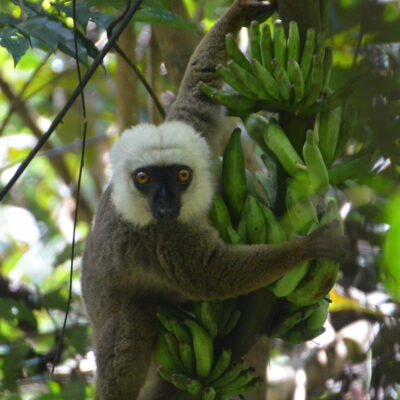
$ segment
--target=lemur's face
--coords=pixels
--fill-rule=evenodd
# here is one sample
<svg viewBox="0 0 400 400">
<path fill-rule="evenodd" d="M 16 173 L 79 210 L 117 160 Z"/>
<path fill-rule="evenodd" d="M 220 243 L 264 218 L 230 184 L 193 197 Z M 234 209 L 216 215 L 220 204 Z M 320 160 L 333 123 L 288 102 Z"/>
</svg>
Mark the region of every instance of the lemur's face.
<svg viewBox="0 0 400 400">
<path fill-rule="evenodd" d="M 168 121 L 158 126 L 143 124 L 126 130 L 116 142 L 111 150 L 111 158 L 113 167 L 112 188 L 112 196 L 114 205 L 123 218 L 138 226 L 143 226 L 156 222 L 178 220 L 185 223 L 190 223 L 206 216 L 212 200 L 216 184 L 216 180 L 212 172 L 213 168 L 213 159 L 210 147 L 204 138 L 199 135 L 191 126 L 179 121 Z"/>
<path fill-rule="evenodd" d="M 133 183 L 138 190 L 147 197 L 148 205 L 154 219 L 161 221 L 165 221 L 178 218 L 181 209 L 182 201 L 182 195 L 188 188 L 192 180 L 193 173 L 192 169 L 184 165 L 173 164 L 162 166 L 151 166 L 136 169 L 132 174 Z"/>
</svg>

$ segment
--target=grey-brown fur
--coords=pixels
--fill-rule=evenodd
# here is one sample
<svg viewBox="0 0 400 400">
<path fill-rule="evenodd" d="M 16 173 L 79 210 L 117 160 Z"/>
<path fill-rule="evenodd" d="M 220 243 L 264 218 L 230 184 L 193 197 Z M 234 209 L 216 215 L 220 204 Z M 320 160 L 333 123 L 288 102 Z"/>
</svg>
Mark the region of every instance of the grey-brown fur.
<svg viewBox="0 0 400 400">
<path fill-rule="evenodd" d="M 185 225 L 178 220 L 166 223 L 155 222 L 139 228 L 122 218 L 113 204 L 110 185 L 101 198 L 92 228 L 87 240 L 82 264 L 82 287 L 85 304 L 92 327 L 97 366 L 96 400 L 122 400 L 137 399 L 146 379 L 151 362 L 153 344 L 159 328 L 155 313 L 156 305 L 162 303 L 183 303 L 191 299 L 213 300 L 234 297 L 256 290 L 276 280 L 286 272 L 305 260 L 318 257 L 330 257 L 338 259 L 343 255 L 343 240 L 334 234 L 335 229 L 323 228 L 306 237 L 278 245 L 229 245 L 222 242 L 217 233 L 203 217 Z M 200 44 L 190 61 L 178 98 L 168 118 L 182 120 L 192 125 L 210 141 L 220 114 L 218 107 L 207 100 L 198 90 L 198 81 L 204 81 L 214 85 L 221 84 L 215 73 L 215 66 L 225 58 L 225 34 L 239 30 L 247 9 L 254 3 L 244 0 L 236 0 L 230 10 L 215 26 Z M 155 381 L 157 385 L 145 388 L 140 397 L 144 400 L 173 398 L 168 384 Z"/>
</svg>

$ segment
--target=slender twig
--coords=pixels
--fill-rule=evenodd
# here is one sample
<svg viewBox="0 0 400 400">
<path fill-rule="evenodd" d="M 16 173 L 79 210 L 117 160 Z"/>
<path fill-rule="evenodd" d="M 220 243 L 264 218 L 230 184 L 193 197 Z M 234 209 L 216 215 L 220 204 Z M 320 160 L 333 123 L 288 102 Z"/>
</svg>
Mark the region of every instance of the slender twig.
<svg viewBox="0 0 400 400">
<path fill-rule="evenodd" d="M 82 88 L 84 88 L 99 66 L 102 62 L 106 54 L 108 53 L 139 7 L 143 0 L 136 0 L 124 16 L 121 22 L 113 32 L 113 33 L 109 40 L 99 53 L 82 78 L 82 84 L 77 86 L 69 99 L 53 121 L 46 133 L 41 137 L 36 145 L 19 167 L 13 176 L 0 192 L 0 202 L 11 189 L 30 163 L 35 156 L 47 141 L 58 125 L 62 120 L 80 94 Z"/>
</svg>

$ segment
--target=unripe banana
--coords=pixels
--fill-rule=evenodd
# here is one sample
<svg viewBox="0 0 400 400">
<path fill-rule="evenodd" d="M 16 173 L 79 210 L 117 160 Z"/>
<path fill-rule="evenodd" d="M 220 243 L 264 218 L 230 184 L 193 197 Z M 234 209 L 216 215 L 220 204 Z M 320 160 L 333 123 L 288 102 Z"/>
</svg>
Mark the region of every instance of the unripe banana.
<svg viewBox="0 0 400 400">
<path fill-rule="evenodd" d="M 299 32 L 298 25 L 296 21 L 291 21 L 289 24 L 289 30 L 287 44 L 287 61 L 292 60 L 296 61 L 294 62 L 299 62 L 300 58 L 300 37 Z"/>
<path fill-rule="evenodd" d="M 282 165 L 285 169 L 290 175 L 295 176 L 299 171 L 298 165 L 303 165 L 301 158 L 293 147 L 282 128 L 276 123 L 272 120 L 270 120 L 267 127 L 264 137 L 265 142 L 268 148 L 275 154 Z"/>
<path fill-rule="evenodd" d="M 213 203 L 209 214 L 209 218 L 212 224 L 218 231 L 221 237 L 225 242 L 229 242 L 229 237 L 227 233 L 227 228 L 232 225 L 230 217 L 229 211 L 221 195 L 217 192 L 214 197 Z"/>
<path fill-rule="evenodd" d="M 312 56 L 312 67 L 310 76 L 307 78 L 306 85 L 305 89 L 306 97 L 304 104 L 301 108 L 306 109 L 310 106 L 321 96 L 323 81 L 323 66 L 321 57 L 318 53 Z"/>
<path fill-rule="evenodd" d="M 315 31 L 312 27 L 307 30 L 307 33 L 305 42 L 301 58 L 300 67 L 302 71 L 303 75 L 304 81 L 307 81 L 312 62 L 312 58 L 314 53 L 315 41 Z"/>
<path fill-rule="evenodd" d="M 215 399 L 217 394 L 216 390 L 212 387 L 206 387 L 203 389 L 202 396 L 202 400 L 213 400 Z"/>
<path fill-rule="evenodd" d="M 316 304 L 300 308 L 292 312 L 288 315 L 285 315 L 277 321 L 274 325 L 272 330 L 268 336 L 272 338 L 282 338 L 291 330 L 297 325 L 309 318 L 318 307 Z"/>
<path fill-rule="evenodd" d="M 242 112 L 247 112 L 254 108 L 256 101 L 255 99 L 250 99 L 239 94 L 223 90 L 213 88 L 202 82 L 199 87 L 202 92 L 211 99 L 216 102 L 226 107 L 232 114 L 235 112 L 239 113 Z"/>
<path fill-rule="evenodd" d="M 231 137 L 224 151 L 222 169 L 222 193 L 234 221 L 234 223 L 238 221 L 247 196 L 247 187 L 246 180 L 244 154 L 241 146 L 240 139 L 241 132 L 240 129 L 235 129 L 232 133 Z"/>
<path fill-rule="evenodd" d="M 192 395 L 195 395 L 201 392 L 202 387 L 201 383 L 197 380 L 189 378 L 187 375 L 183 374 L 174 373 L 171 377 L 171 383 L 176 387 L 181 390 L 186 391 Z"/>
<path fill-rule="evenodd" d="M 249 61 L 245 56 L 240 50 L 237 44 L 235 39 L 235 35 L 231 33 L 228 33 L 225 38 L 226 38 L 226 47 L 229 57 L 246 70 L 251 73 L 251 67 Z"/>
<path fill-rule="evenodd" d="M 308 130 L 306 134 L 306 139 L 303 148 L 303 157 L 305 161 L 307 168 L 307 173 L 309 177 L 314 191 L 319 194 L 325 194 L 329 189 L 329 177 L 325 162 L 315 139 L 314 131 Z"/>
<path fill-rule="evenodd" d="M 264 117 L 258 114 L 253 113 L 246 118 L 244 122 L 246 129 L 246 131 L 251 138 L 264 152 L 267 148 L 264 139 L 264 133 L 266 129 L 268 124 L 268 120 Z"/>
<path fill-rule="evenodd" d="M 167 370 L 176 371 L 180 372 L 182 369 L 181 363 L 176 363 L 174 359 L 170 353 L 166 340 L 163 333 L 160 333 L 157 338 L 154 351 L 155 359 L 158 365 L 160 365 Z"/>
<path fill-rule="evenodd" d="M 267 222 L 267 242 L 269 243 L 276 244 L 281 243 L 286 241 L 286 236 L 282 228 L 276 218 L 272 210 L 266 206 L 263 206 L 263 210 L 264 216 Z"/>
<path fill-rule="evenodd" d="M 227 64 L 233 74 L 242 84 L 242 89 L 244 86 L 246 91 L 250 91 L 253 95 L 252 97 L 259 100 L 274 101 L 273 97 L 261 87 L 260 83 L 257 78 L 255 78 L 253 74 L 248 72 L 237 64 L 231 60 Z M 244 94 L 244 92 L 240 92 Z"/>
<path fill-rule="evenodd" d="M 268 24 L 264 24 L 262 27 L 260 42 L 260 45 L 262 61 L 263 66 L 271 73 L 272 73 L 272 69 L 271 62 L 274 57 L 273 54 L 273 42 L 272 40 L 270 28 Z"/>
<path fill-rule="evenodd" d="M 214 367 L 210 373 L 204 381 L 205 385 L 208 385 L 212 384 L 215 380 L 219 379 L 222 375 L 227 369 L 231 363 L 232 353 L 231 349 L 227 348 L 224 348 L 221 354 L 215 363 Z"/>
<path fill-rule="evenodd" d="M 263 381 L 261 378 L 254 378 L 247 384 L 241 387 L 231 388 L 229 387 L 221 392 L 221 395 L 229 394 L 230 395 L 237 395 L 247 393 L 253 391 L 257 389 L 262 385 Z"/>
<path fill-rule="evenodd" d="M 334 161 L 335 150 L 337 145 L 338 140 L 341 121 L 341 107 L 337 107 L 337 108 L 331 111 L 321 113 L 320 119 L 319 130 L 319 147 L 326 165 L 329 167 Z"/>
<path fill-rule="evenodd" d="M 212 338 L 214 338 L 217 336 L 218 332 L 217 322 L 210 303 L 208 302 L 202 302 L 201 305 L 200 314 L 200 318 L 203 325 L 206 329 Z"/>
<path fill-rule="evenodd" d="M 291 84 L 288 75 L 286 71 L 280 62 L 275 58 L 271 62 L 273 71 L 273 75 L 277 83 L 277 85 L 280 95 L 284 102 L 289 102 L 291 93 Z"/>
<path fill-rule="evenodd" d="M 286 37 L 282 20 L 275 20 L 274 22 L 273 45 L 274 57 L 279 63 L 282 67 L 286 66 Z"/>
<path fill-rule="evenodd" d="M 263 191 L 267 198 L 269 204 L 275 204 L 276 196 L 276 185 L 274 185 L 274 183 L 271 178 L 267 177 L 264 173 L 260 171 L 256 171 L 255 174 L 256 179 Z"/>
<path fill-rule="evenodd" d="M 335 160 L 342 156 L 346 148 L 347 143 L 350 138 L 353 134 L 357 125 L 358 115 L 358 111 L 353 105 L 347 104 L 342 110 L 341 124 L 339 134 L 338 142 L 335 150 L 334 159 Z"/>
<path fill-rule="evenodd" d="M 255 372 L 254 368 L 248 368 L 240 373 L 240 374 L 234 381 L 227 384 L 218 388 L 218 393 L 224 395 L 224 394 L 231 395 L 237 394 L 244 393 L 244 392 L 237 391 L 240 390 L 244 387 L 251 381 L 255 378 L 254 372 Z"/>
<path fill-rule="evenodd" d="M 294 92 L 293 102 L 296 104 L 303 100 L 305 92 L 305 84 L 303 75 L 299 65 L 295 60 L 290 59 L 288 62 L 288 66 L 287 70 L 289 79 L 293 86 Z"/>
<path fill-rule="evenodd" d="M 246 222 L 246 236 L 248 240 L 249 244 L 257 244 L 266 243 L 267 237 L 267 229 L 263 212 L 262 207 L 256 198 L 249 196 L 249 216 Z"/>
<path fill-rule="evenodd" d="M 171 331 L 180 342 L 189 343 L 191 343 L 191 339 L 189 334 L 184 326 L 182 326 L 181 322 L 178 321 L 174 319 L 175 320 L 170 320 L 170 323 Z"/>
<path fill-rule="evenodd" d="M 234 310 L 229 318 L 223 328 L 222 335 L 223 336 L 225 336 L 229 334 L 235 327 L 239 321 L 241 316 L 241 314 L 240 310 Z"/>
<path fill-rule="evenodd" d="M 222 65 L 218 65 L 217 70 L 218 74 L 222 77 L 225 82 L 242 95 L 250 99 L 257 99 L 256 93 L 253 92 L 250 87 L 248 87 L 245 81 L 232 72 L 232 70 Z"/>
<path fill-rule="evenodd" d="M 281 339 L 291 344 L 299 344 L 313 339 L 321 334 L 325 331 L 325 328 L 319 328 L 308 331 L 302 329 L 301 324 L 300 326 L 296 326 L 285 335 Z"/>
<path fill-rule="evenodd" d="M 163 379 L 166 381 L 171 383 L 172 382 L 172 378 L 171 378 L 174 372 L 173 370 L 169 369 L 162 365 L 158 365 L 157 370 L 158 375 Z"/>
<path fill-rule="evenodd" d="M 243 367 L 243 359 L 232 364 L 228 370 L 224 373 L 223 373 L 221 377 L 213 382 L 213 386 L 217 391 L 218 392 L 218 388 L 222 387 L 233 381 L 239 376 L 242 371 Z"/>
<path fill-rule="evenodd" d="M 325 55 L 325 49 L 326 51 L 325 44 L 325 34 L 324 32 L 320 32 L 317 34 L 316 41 L 316 47 L 315 54 L 319 55 L 321 59 L 322 64 L 324 63 Z"/>
<path fill-rule="evenodd" d="M 182 361 L 184 367 L 184 371 L 191 376 L 195 375 L 194 374 L 195 368 L 195 357 L 193 349 L 191 345 L 187 343 L 183 342 L 180 342 L 179 345 L 180 353 L 180 357 Z"/>
<path fill-rule="evenodd" d="M 164 336 L 170 355 L 173 360 L 175 364 L 179 366 L 179 370 L 184 371 L 184 366 L 180 357 L 180 353 L 179 344 L 176 338 L 172 333 L 168 332 L 164 334 Z"/>
<path fill-rule="evenodd" d="M 270 95 L 272 99 L 278 102 L 282 100 L 280 93 L 277 82 L 271 72 L 259 62 L 256 59 L 252 59 L 251 62 L 252 69 L 254 76 L 258 79 L 263 90 Z M 272 64 L 270 68 L 272 72 Z"/>
<path fill-rule="evenodd" d="M 226 230 L 231 244 L 238 244 L 245 243 L 241 236 L 235 230 L 232 226 L 228 226 Z"/>
<path fill-rule="evenodd" d="M 260 26 L 259 22 L 255 21 L 252 21 L 250 25 L 250 50 L 252 58 L 257 59 L 260 63 L 262 62 L 262 58 L 260 48 Z"/>
<path fill-rule="evenodd" d="M 313 224 L 318 222 L 317 214 L 315 207 L 309 198 L 305 197 L 300 200 L 298 199 L 302 197 L 303 188 L 299 187 L 298 182 L 293 179 L 289 179 L 287 185 L 286 199 L 287 213 L 288 214 L 291 226 L 293 232 L 303 234 L 307 233 Z"/>
<path fill-rule="evenodd" d="M 317 304 L 316 303 L 317 307 L 312 313 L 305 321 L 306 330 L 311 330 L 323 327 L 324 324 L 328 316 L 329 310 L 329 305 L 330 303 L 329 296 L 327 296 L 319 300 Z"/>
<path fill-rule="evenodd" d="M 340 184 L 349 179 L 356 179 L 360 177 L 369 172 L 370 168 L 371 168 L 370 164 L 371 156 L 370 154 L 365 154 L 363 155 L 356 155 L 349 159 L 341 162 L 336 165 L 328 170 L 329 178 L 331 184 L 336 186 Z"/>
<path fill-rule="evenodd" d="M 193 341 L 193 348 L 195 355 L 196 373 L 198 377 L 203 378 L 207 377 L 210 372 L 213 362 L 213 354 L 214 350 L 213 341 L 211 337 L 205 329 L 199 324 L 195 321 L 187 318 L 184 322 L 186 326 L 190 329 Z"/>
</svg>

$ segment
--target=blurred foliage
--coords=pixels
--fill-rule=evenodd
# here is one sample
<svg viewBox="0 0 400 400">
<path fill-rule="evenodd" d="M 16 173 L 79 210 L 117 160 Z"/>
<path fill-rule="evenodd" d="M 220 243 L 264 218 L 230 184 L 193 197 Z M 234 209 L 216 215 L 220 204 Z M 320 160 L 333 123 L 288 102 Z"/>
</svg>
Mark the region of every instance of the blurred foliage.
<svg viewBox="0 0 400 400">
<path fill-rule="evenodd" d="M 53 378 L 49 377 L 49 367 L 54 359 L 67 302 L 68 293 L 75 183 L 78 171 L 82 120 L 79 105 L 74 105 L 49 141 L 51 146 L 42 150 L 1 205 L 0 214 L 0 399 L 88 399 L 92 397 L 93 356 L 90 350 L 90 332 L 80 298 L 79 267 L 84 238 L 89 229 L 90 217 L 108 178 L 108 149 L 118 131 L 116 116 L 115 90 L 116 58 L 111 53 L 86 87 L 89 134 L 82 193 L 87 209 L 79 214 L 72 303 L 60 359 Z M 400 15 L 398 2 L 367 0 L 331 0 L 329 8 L 328 39 L 334 49 L 333 89 L 340 87 L 352 72 L 359 75 L 359 84 L 348 100 L 358 111 L 360 122 L 347 150 L 349 156 L 361 147 L 375 153 L 377 162 L 372 172 L 356 182 L 347 182 L 337 196 L 347 213 L 345 223 L 354 251 L 351 260 L 344 266 L 331 318 L 332 327 L 337 331 L 362 318 L 382 327 L 367 348 L 352 347 L 346 342 L 349 358 L 338 375 L 326 377 L 340 384 L 336 392 L 324 386 L 308 387 L 314 398 L 356 398 L 355 382 L 362 382 L 362 392 L 374 398 L 396 399 L 400 398 L 398 304 L 400 297 L 400 186 Z M 3 187 L 36 141 L 35 132 L 43 133 L 77 85 L 73 46 L 71 2 L 0 0 L 0 182 Z M 169 0 L 144 0 L 144 7 L 135 17 L 138 37 L 149 28 L 149 24 L 161 24 L 196 31 L 198 21 L 208 28 L 231 2 L 225 0 L 184 0 L 193 22 L 188 22 L 171 12 Z M 105 35 L 104 30 L 125 5 L 125 1 L 88 0 L 77 2 L 79 59 L 86 67 L 96 55 Z M 137 62 L 141 71 L 147 71 L 150 63 L 151 42 L 138 40 L 136 44 Z M 140 86 L 138 108 L 142 121 L 149 121 L 151 115 L 145 91 Z M 294 350 L 277 343 L 276 359 L 285 354 L 292 358 Z M 165 90 L 176 90 L 165 75 L 159 98 Z M 371 368 L 372 379 L 363 373 Z M 309 385 L 313 382 L 310 372 Z"/>
</svg>

